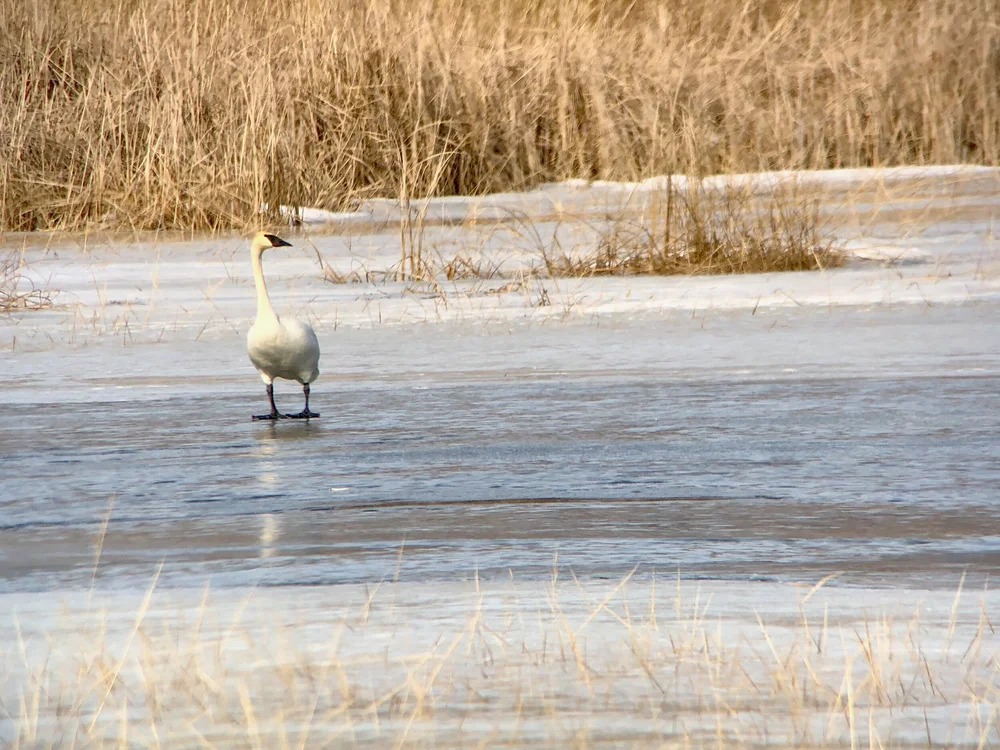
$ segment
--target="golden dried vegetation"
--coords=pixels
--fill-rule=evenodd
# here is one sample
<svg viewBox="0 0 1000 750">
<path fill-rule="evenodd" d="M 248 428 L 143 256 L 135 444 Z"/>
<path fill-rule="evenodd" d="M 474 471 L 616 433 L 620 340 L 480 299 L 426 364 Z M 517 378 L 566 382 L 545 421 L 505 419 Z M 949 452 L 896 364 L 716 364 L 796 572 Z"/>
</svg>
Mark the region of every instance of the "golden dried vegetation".
<svg viewBox="0 0 1000 750">
<path fill-rule="evenodd" d="M 702 174 L 770 169 L 966 162 L 997 165 L 1000 139 L 1000 3 L 996 0 L 823 0 L 803 3 L 757 0 L 742 3 L 525 0 L 491 4 L 454 0 L 140 0 L 0 0 L 0 228 L 8 230 L 75 229 L 102 224 L 138 229 L 244 227 L 273 217 L 278 204 L 342 208 L 363 197 L 489 193 L 570 177 L 630 179 L 670 173 Z"/>
</svg>

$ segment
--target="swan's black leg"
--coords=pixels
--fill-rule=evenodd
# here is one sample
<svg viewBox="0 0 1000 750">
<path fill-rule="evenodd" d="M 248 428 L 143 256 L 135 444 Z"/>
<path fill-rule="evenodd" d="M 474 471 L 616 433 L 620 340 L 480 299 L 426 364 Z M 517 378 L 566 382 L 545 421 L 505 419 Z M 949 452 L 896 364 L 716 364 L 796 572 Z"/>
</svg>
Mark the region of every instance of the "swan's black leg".
<svg viewBox="0 0 1000 750">
<path fill-rule="evenodd" d="M 255 415 L 251 418 L 254 420 L 274 420 L 287 418 L 287 416 L 279 413 L 275 404 L 273 392 L 273 383 L 271 384 L 267 384 L 266 389 L 269 399 L 271 407 L 271 413 L 264 415 Z"/>
<path fill-rule="evenodd" d="M 304 382 L 303 389 L 305 400 L 305 407 L 303 411 L 297 414 L 287 415 L 291 418 L 306 419 L 319 417 L 320 415 L 317 413 L 310 411 L 309 406 L 310 384 Z"/>
</svg>

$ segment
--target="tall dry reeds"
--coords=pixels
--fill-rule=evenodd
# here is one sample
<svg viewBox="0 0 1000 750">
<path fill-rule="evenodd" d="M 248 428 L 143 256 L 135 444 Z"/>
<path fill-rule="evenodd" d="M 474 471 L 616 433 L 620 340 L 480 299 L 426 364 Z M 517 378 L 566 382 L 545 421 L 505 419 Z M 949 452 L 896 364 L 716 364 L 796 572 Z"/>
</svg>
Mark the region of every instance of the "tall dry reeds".
<svg viewBox="0 0 1000 750">
<path fill-rule="evenodd" d="M 794 3 L 776 0 L 643 2 L 624 0 L 523 0 L 495 4 L 456 0 L 63 0 L 0 0 L 0 227 L 10 229 L 74 228 L 101 221 L 134 228 L 242 226 L 259 220 L 261 205 L 294 204 L 338 208 L 369 195 L 481 194 L 570 177 L 629 179 L 674 172 L 693 174 L 778 168 L 1000 161 L 1000 0 L 822 0 Z"/>
</svg>

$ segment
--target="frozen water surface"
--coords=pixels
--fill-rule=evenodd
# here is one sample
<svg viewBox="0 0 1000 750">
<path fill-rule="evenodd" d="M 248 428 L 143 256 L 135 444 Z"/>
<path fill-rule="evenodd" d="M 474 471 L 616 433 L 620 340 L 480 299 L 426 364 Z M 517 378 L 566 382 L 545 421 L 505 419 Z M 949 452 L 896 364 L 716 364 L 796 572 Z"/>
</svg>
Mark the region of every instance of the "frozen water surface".
<svg viewBox="0 0 1000 750">
<path fill-rule="evenodd" d="M 937 309 L 719 314 L 705 324 L 685 318 L 525 327 L 490 331 L 429 327 L 339 332 L 324 343 L 326 376 L 313 389 L 321 419 L 308 423 L 252 424 L 249 414 L 267 410 L 262 386 L 245 364 L 242 341 L 90 348 L 69 354 L 77 363 L 48 389 L 26 377 L 12 377 L 10 404 L 3 417 L 4 490 L 2 586 L 11 589 L 77 585 L 88 574 L 93 537 L 110 507 L 111 519 L 101 565 L 102 580 L 134 587 L 165 558 L 164 582 L 216 576 L 216 582 L 337 583 L 379 579 L 395 566 L 396 548 L 406 539 L 402 575 L 417 580 L 505 572 L 547 576 L 555 553 L 579 573 L 617 575 L 640 563 L 645 570 L 681 570 L 690 575 L 792 578 L 844 569 L 876 580 L 886 573 L 953 580 L 955 571 L 991 572 L 1000 558 L 1000 530 L 994 522 L 1000 473 L 997 306 L 993 303 Z M 87 371 L 110 362 L 146 370 L 142 376 Z M 287 409 L 299 408 L 301 392 L 284 386 L 277 399 Z M 63 353 L 27 354 L 23 358 L 56 363 Z M 351 362 L 348 377 L 337 377 L 337 361 Z"/>
<path fill-rule="evenodd" d="M 249 415 L 267 410 L 263 387 L 246 358 L 244 337 L 255 310 L 245 240 L 235 237 L 201 239 L 5 238 L 25 256 L 27 279 L 59 291 L 56 309 L 0 321 L 5 408 L 0 414 L 0 594 L 26 628 L 80 632 L 99 605 L 79 597 L 92 587 L 124 644 L 143 592 L 159 571 L 151 622 L 170 621 L 171 606 L 193 621 L 203 585 L 217 592 L 208 609 L 225 620 L 256 585 L 246 628 L 264 627 L 275 611 L 292 611 L 308 622 L 338 621 L 321 603 L 357 599 L 362 585 L 389 579 L 406 619 L 381 609 L 358 648 L 383 642 L 397 625 L 416 639 L 410 658 L 446 631 L 467 627 L 473 576 L 482 582 L 491 616 L 510 619 L 507 585 L 526 603 L 517 612 L 556 612 L 546 594 L 555 569 L 579 578 L 575 616 L 585 620 L 612 582 L 634 571 L 628 596 L 655 600 L 654 574 L 699 580 L 714 593 L 713 614 L 736 622 L 719 643 L 767 650 L 753 609 L 783 607 L 785 653 L 802 637 L 794 585 L 839 572 L 816 596 L 854 634 L 883 606 L 910 614 L 917 599 L 945 609 L 927 635 L 935 649 L 965 626 L 966 645 L 979 637 L 980 698 L 921 699 L 924 713 L 895 715 L 902 743 L 999 742 L 975 706 L 996 706 L 995 611 L 986 599 L 949 611 L 958 580 L 980 588 L 1000 567 L 1000 258 L 992 232 L 1000 181 L 995 170 L 951 168 L 883 174 L 860 171 L 805 176 L 855 260 L 840 270 L 736 277 L 525 279 L 539 242 L 585 247 L 608 214 L 642 210 L 643 196 L 658 185 L 568 184 L 517 196 L 430 202 L 422 229 L 426 251 L 447 258 L 461 252 L 494 268 L 493 278 L 412 285 L 390 280 L 399 251 L 398 206 L 375 201 L 348 215 L 301 212 L 310 229 L 287 234 L 296 247 L 264 257 L 275 307 L 312 320 L 324 351 L 312 405 L 323 417 L 312 422 L 252 423 Z M 488 741 L 497 726 L 529 742 L 565 741 L 583 726 L 592 742 L 686 736 L 801 743 L 850 742 L 823 712 L 768 728 L 742 710 L 701 713 L 685 703 L 684 731 L 662 717 L 695 694 L 651 679 L 636 661 L 660 708 L 640 720 L 622 708 L 653 700 L 627 680 L 605 713 L 595 712 L 576 665 L 548 704 L 568 713 L 547 720 L 544 706 L 511 725 L 512 707 L 485 689 L 475 706 L 446 693 L 438 731 L 378 714 L 352 718 L 356 742 L 402 737 L 439 744 Z M 590 637 L 611 663 L 620 656 L 622 610 L 594 618 Z M 320 648 L 329 630 L 297 623 L 301 649 Z M 279 408 L 298 411 L 302 395 L 295 384 L 278 383 Z M 23 696 L 31 674 L 7 667 L 6 694 Z M 323 279 L 322 265 L 354 280 L 339 285 Z M 865 714 L 857 721 L 886 728 L 886 715 Z M 386 672 L 364 690 L 391 691 Z M 842 674 L 830 689 L 847 705 Z M 453 681 L 469 678 L 449 660 Z M 70 624 L 55 622 L 65 601 Z M 765 177 L 740 178 L 759 190 Z"/>
</svg>

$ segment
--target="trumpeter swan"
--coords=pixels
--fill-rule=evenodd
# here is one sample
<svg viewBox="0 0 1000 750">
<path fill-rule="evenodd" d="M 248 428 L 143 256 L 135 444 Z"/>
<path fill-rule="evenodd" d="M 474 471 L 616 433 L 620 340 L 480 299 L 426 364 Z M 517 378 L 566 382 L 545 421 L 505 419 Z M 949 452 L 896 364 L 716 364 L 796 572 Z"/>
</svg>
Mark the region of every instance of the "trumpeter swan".
<svg viewBox="0 0 1000 750">
<path fill-rule="evenodd" d="M 271 408 L 270 414 L 253 416 L 253 420 L 273 420 L 287 418 L 308 418 L 321 416 L 309 410 L 310 385 L 319 375 L 318 365 L 320 354 L 319 344 L 314 331 L 307 323 L 294 319 L 286 321 L 281 320 L 273 309 L 267 292 L 262 266 L 262 254 L 267 248 L 291 246 L 288 242 L 275 235 L 261 232 L 255 235 L 251 247 L 251 255 L 257 298 L 256 320 L 246 336 L 249 357 L 265 384 Z M 300 413 L 287 415 L 279 413 L 274 402 L 273 381 L 277 378 L 298 381 L 303 387 L 306 408 Z"/>
</svg>

